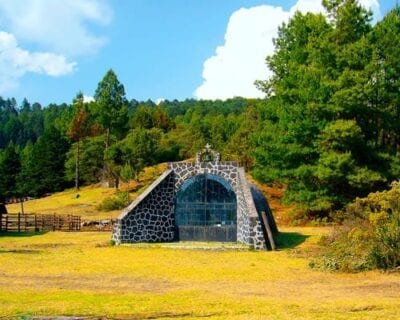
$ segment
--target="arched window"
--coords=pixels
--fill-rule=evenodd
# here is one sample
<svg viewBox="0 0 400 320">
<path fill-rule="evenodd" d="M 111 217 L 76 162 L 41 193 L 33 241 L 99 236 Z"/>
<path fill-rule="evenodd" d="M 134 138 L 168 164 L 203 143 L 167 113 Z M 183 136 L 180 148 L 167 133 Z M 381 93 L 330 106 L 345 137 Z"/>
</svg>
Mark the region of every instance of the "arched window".
<svg viewBox="0 0 400 320">
<path fill-rule="evenodd" d="M 176 223 L 179 226 L 223 226 L 236 225 L 236 211 L 237 207 L 236 200 L 236 196 L 229 183 L 221 177 L 215 175 L 203 174 L 188 179 L 181 187 L 177 194 L 176 201 L 176 209 L 175 213 Z"/>
</svg>

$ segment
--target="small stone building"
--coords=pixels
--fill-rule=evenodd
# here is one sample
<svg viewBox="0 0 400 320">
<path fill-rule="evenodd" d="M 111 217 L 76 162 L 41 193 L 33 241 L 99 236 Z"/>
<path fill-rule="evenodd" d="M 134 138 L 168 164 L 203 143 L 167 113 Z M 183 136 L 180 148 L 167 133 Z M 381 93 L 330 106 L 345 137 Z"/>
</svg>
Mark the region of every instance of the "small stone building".
<svg viewBox="0 0 400 320">
<path fill-rule="evenodd" d="M 220 154 L 214 151 L 207 145 L 205 149 L 197 154 L 195 162 L 174 162 L 169 164 L 167 170 L 120 214 L 115 224 L 112 238 L 116 244 L 140 242 L 166 242 L 183 240 L 188 241 L 209 241 L 238 242 L 249 245 L 255 249 L 274 249 L 273 234 L 277 232 L 277 228 L 267 201 L 262 193 L 254 186 L 247 181 L 244 169 L 235 162 L 227 161 L 220 161 Z"/>
</svg>

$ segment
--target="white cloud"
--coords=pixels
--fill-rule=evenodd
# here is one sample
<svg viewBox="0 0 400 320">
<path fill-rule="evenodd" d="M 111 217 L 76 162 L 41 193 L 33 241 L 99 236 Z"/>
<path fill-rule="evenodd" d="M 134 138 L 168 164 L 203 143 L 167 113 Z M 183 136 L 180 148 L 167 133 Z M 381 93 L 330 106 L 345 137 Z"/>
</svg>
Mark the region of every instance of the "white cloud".
<svg viewBox="0 0 400 320">
<path fill-rule="evenodd" d="M 83 101 L 86 103 L 94 102 L 95 100 L 93 96 L 83 95 Z"/>
<path fill-rule="evenodd" d="M 0 0 L 0 94 L 7 94 L 18 86 L 19 79 L 29 72 L 51 76 L 62 76 L 73 72 L 76 68 L 76 62 L 68 61 L 82 55 L 93 54 L 106 43 L 107 38 L 96 35 L 89 29 L 94 25 L 107 25 L 111 20 L 111 10 L 106 0 Z M 19 43 L 23 44 L 24 50 Z M 26 48 L 37 48 L 32 50 Z"/>
<path fill-rule="evenodd" d="M 157 98 L 155 102 L 156 104 L 157 105 L 158 105 L 165 101 L 165 99 L 163 98 L 158 98 L 158 100 Z"/>
<path fill-rule="evenodd" d="M 230 17 L 225 35 L 225 43 L 217 48 L 215 54 L 204 62 L 203 71 L 203 82 L 195 91 L 195 97 L 202 99 L 227 99 L 235 96 L 252 97 L 263 97 L 263 93 L 256 89 L 254 85 L 254 80 L 267 78 L 272 75 L 265 63 L 265 58 L 273 53 L 274 47 L 272 41 L 277 35 L 278 28 L 283 22 L 287 22 L 296 11 L 307 12 L 324 12 L 320 0 L 300 0 L 288 11 L 269 5 L 258 6 L 247 9 L 243 8 L 236 11 Z M 374 12 L 375 19 L 381 16 L 378 0 L 362 0 L 359 2 Z"/>
<path fill-rule="evenodd" d="M 70 56 L 75 56 L 94 53 L 107 42 L 107 38 L 93 34 L 89 29 L 89 24 L 104 25 L 111 21 L 111 10 L 105 0 L 70 0 L 66 1 L 60 0 L 0 0 L 0 19 L 2 28 L 15 35 L 18 40 L 38 45 L 45 50 Z"/>
<path fill-rule="evenodd" d="M 310 12 L 314 13 L 323 12 L 324 10 L 322 3 L 322 0 L 298 0 L 296 4 L 291 8 L 290 9 L 290 15 L 292 15 L 297 11 L 299 11 L 303 13 Z"/>
<path fill-rule="evenodd" d="M 374 24 L 383 17 L 380 9 L 380 5 L 378 0 L 359 0 L 360 3 L 366 8 L 372 11 L 373 15 L 373 24 Z"/>
<path fill-rule="evenodd" d="M 32 53 L 19 47 L 16 38 L 11 34 L 0 30 L 0 93 L 4 93 L 17 87 L 18 85 L 18 79 L 29 72 L 40 74 L 45 74 L 51 76 L 60 76 L 68 74 L 74 71 L 76 64 L 75 62 L 68 62 L 64 56 L 46 52 L 34 52 Z"/>
</svg>

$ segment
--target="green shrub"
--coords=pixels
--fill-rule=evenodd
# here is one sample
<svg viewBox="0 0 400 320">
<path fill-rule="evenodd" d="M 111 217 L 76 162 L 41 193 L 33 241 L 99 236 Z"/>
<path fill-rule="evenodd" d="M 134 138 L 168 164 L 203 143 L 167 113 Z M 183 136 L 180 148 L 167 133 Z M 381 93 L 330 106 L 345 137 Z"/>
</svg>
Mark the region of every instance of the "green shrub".
<svg viewBox="0 0 400 320">
<path fill-rule="evenodd" d="M 97 207 L 98 210 L 105 211 L 109 211 L 122 209 L 126 207 L 130 204 L 131 200 L 128 192 L 119 192 L 114 196 L 105 198 Z"/>
<path fill-rule="evenodd" d="M 392 269 L 400 267 L 400 182 L 392 183 L 392 189 L 388 191 L 373 193 L 362 199 L 357 199 L 351 204 L 346 209 L 342 214 L 343 220 L 341 226 L 337 228 L 332 235 L 323 240 L 325 247 L 320 257 L 312 261 L 310 265 L 313 267 L 318 267 L 326 269 L 353 272 L 374 269 Z"/>
<path fill-rule="evenodd" d="M 400 266 L 400 215 L 399 211 L 390 213 L 386 213 L 382 216 L 376 222 L 375 233 L 375 237 L 376 241 L 374 244 L 372 254 L 378 268 L 388 269 L 389 268 L 395 268 Z"/>
</svg>

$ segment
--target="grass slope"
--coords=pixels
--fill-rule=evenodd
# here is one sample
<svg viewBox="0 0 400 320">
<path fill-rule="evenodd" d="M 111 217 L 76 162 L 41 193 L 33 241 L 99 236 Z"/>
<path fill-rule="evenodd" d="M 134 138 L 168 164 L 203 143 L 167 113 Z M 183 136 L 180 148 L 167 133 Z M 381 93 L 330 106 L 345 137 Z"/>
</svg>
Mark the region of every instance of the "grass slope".
<svg viewBox="0 0 400 320">
<path fill-rule="evenodd" d="M 121 319 L 200 319 L 204 317 L 214 319 L 400 319 L 400 275 L 375 272 L 355 274 L 324 273 L 310 269 L 303 254 L 314 247 L 321 234 L 326 232 L 326 228 L 284 228 L 278 241 L 284 249 L 276 252 L 235 251 L 228 248 L 224 251 L 185 249 L 156 245 L 108 246 L 110 234 L 93 232 L 72 233 L 52 232 L 40 235 L 0 236 L 0 318 L 22 317 L 26 319 L 30 316 L 45 315 L 50 316 L 61 315 L 102 316 Z"/>
<path fill-rule="evenodd" d="M 84 220 L 108 219 L 117 217 L 122 210 L 118 210 L 107 212 L 103 212 L 96 209 L 96 206 L 105 198 L 115 195 L 116 191 L 114 188 L 101 187 L 100 185 L 94 185 L 81 188 L 78 193 L 75 189 L 70 189 L 62 192 L 56 193 L 50 196 L 28 201 L 24 203 L 25 212 L 30 213 L 38 213 L 45 214 L 49 213 L 81 215 Z M 129 183 L 121 184 L 121 191 L 129 191 L 132 198 L 136 197 L 162 173 L 166 168 L 165 163 L 151 167 L 147 167 L 144 172 L 140 175 L 138 181 L 130 181 Z M 11 204 L 6 206 L 9 213 L 14 213 L 21 212 L 21 204 Z"/>
<path fill-rule="evenodd" d="M 77 193 L 75 189 L 70 189 L 45 197 L 28 201 L 24 203 L 24 209 L 26 213 L 55 214 L 68 214 L 79 215 L 85 220 L 113 219 L 118 216 L 121 210 L 117 210 L 108 212 L 100 211 L 95 207 L 105 198 L 115 195 L 116 191 L 114 188 L 106 188 L 98 184 L 89 186 L 83 187 Z M 281 205 L 281 201 L 284 191 L 283 186 L 273 185 L 275 186 L 268 186 L 257 182 L 249 175 L 246 177 L 261 190 L 265 193 L 278 225 L 285 225 L 289 222 L 287 221 L 288 213 L 293 207 Z M 133 199 L 137 197 L 142 192 L 166 169 L 166 164 L 160 164 L 146 168 L 137 181 L 133 181 L 121 184 L 121 191 L 128 191 Z M 21 204 L 9 204 L 7 207 L 8 212 L 13 213 L 21 212 Z"/>
</svg>

